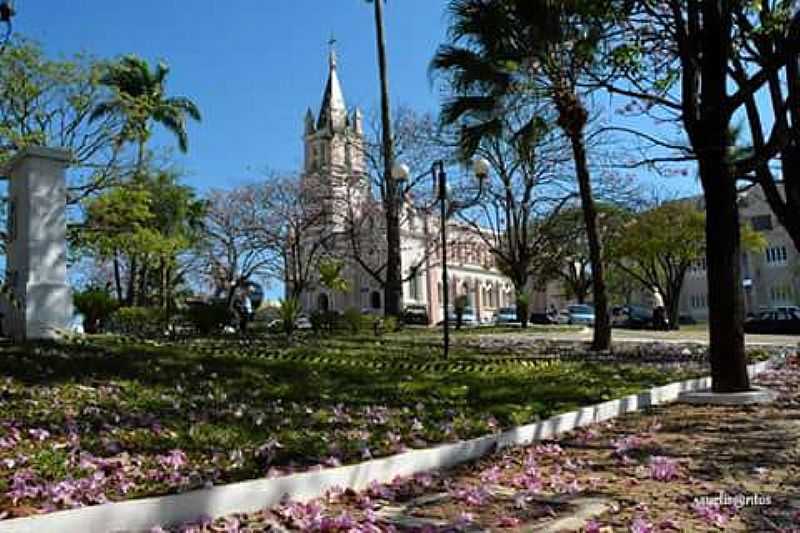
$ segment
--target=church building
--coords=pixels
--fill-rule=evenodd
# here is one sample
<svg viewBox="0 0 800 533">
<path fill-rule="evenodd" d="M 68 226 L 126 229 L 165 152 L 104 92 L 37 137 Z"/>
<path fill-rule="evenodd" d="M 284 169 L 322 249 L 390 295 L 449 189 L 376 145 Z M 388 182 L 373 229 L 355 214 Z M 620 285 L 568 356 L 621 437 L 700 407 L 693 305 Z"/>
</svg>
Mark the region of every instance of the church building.
<svg viewBox="0 0 800 533">
<path fill-rule="evenodd" d="M 342 235 L 330 254 L 345 262 L 345 276 L 349 283 L 349 291 L 345 293 L 335 292 L 317 284 L 300 297 L 305 312 L 328 310 L 343 311 L 350 308 L 373 313 L 382 312 L 384 293 L 380 283 L 364 266 L 379 272 L 386 260 L 385 233 L 379 199 L 374 198 L 365 162 L 363 114 L 359 109 L 348 110 L 339 77 L 336 53 L 331 49 L 328 77 L 319 111 L 316 117 L 310 108 L 306 114 L 304 128 L 304 164 L 301 187 L 319 190 L 320 208 L 330 215 L 324 218 L 334 232 Z M 457 295 L 466 294 L 477 321 L 489 322 L 498 308 L 514 306 L 514 290 L 510 280 L 500 273 L 483 240 L 454 222 L 449 225 L 448 268 L 451 307 Z M 435 324 L 443 319 L 443 294 L 438 217 L 417 208 L 406 198 L 401 219 L 401 247 L 404 282 L 403 287 L 403 305 L 421 305 L 426 306 L 431 323 Z M 356 226 L 359 233 L 357 237 L 352 237 Z M 357 250 L 360 261 L 353 258 Z"/>
</svg>

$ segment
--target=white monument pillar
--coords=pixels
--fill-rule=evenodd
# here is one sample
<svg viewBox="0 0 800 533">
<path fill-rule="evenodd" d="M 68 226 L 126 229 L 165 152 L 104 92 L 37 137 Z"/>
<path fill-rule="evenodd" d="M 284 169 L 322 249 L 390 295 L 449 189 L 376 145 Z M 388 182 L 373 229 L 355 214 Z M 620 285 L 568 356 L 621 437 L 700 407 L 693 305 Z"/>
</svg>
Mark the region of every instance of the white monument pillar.
<svg viewBox="0 0 800 533">
<path fill-rule="evenodd" d="M 18 301 L 16 306 L 10 305 L 7 298 L 3 298 L 3 332 L 17 340 L 37 340 L 58 338 L 57 331 L 68 326 L 73 310 L 71 289 L 67 281 L 66 254 L 66 192 L 65 170 L 70 158 L 68 153 L 62 150 L 37 147 L 30 147 L 17 154 L 8 164 L 3 175 L 10 178 L 8 200 L 8 236 L 6 266 L 6 282 Z"/>
</svg>

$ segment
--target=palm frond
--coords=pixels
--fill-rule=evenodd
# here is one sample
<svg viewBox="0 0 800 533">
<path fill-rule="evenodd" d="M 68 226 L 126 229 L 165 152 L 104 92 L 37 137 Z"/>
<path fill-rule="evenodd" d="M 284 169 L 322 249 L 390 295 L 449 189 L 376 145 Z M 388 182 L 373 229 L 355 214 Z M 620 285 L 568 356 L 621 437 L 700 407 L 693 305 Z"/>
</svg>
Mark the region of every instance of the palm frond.
<svg viewBox="0 0 800 533">
<path fill-rule="evenodd" d="M 188 150 L 188 136 L 184 114 L 177 110 L 168 106 L 162 105 L 153 113 L 153 120 L 160 124 L 177 137 L 179 150 L 185 154 Z"/>
<path fill-rule="evenodd" d="M 475 87 L 491 87 L 503 92 L 510 84 L 512 80 L 512 76 L 508 69 L 513 67 L 513 62 L 502 59 L 498 61 L 489 60 L 486 56 L 474 50 L 446 45 L 440 47 L 430 64 L 429 73 L 440 72 L 449 72 L 454 88 L 457 92 L 466 92 Z"/>
<path fill-rule="evenodd" d="M 495 97 L 488 95 L 477 95 L 475 96 L 461 96 L 450 99 L 443 104 L 441 112 L 441 119 L 444 124 L 452 124 L 457 122 L 465 116 L 470 115 L 486 116 L 492 114 L 498 107 L 498 102 Z"/>
<path fill-rule="evenodd" d="M 200 111 L 196 104 L 193 101 L 186 97 L 181 96 L 179 97 L 172 97 L 165 100 L 165 105 L 172 107 L 179 110 L 187 115 L 194 120 L 198 122 L 202 121 L 202 116 Z"/>
<path fill-rule="evenodd" d="M 496 118 L 486 121 L 462 126 L 459 137 L 459 157 L 465 161 L 471 159 L 477 151 L 483 139 L 501 134 L 503 126 L 501 120 Z"/>
</svg>

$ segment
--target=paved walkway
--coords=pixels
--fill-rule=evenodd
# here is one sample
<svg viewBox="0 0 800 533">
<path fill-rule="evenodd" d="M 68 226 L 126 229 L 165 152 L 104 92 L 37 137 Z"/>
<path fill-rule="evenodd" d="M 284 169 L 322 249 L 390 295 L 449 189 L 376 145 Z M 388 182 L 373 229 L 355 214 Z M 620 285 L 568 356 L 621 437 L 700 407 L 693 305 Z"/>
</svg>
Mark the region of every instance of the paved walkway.
<svg viewBox="0 0 800 533">
<path fill-rule="evenodd" d="M 615 328 L 612 332 L 612 338 L 614 342 L 660 342 L 673 344 L 685 343 L 709 344 L 709 336 L 707 331 L 687 330 L 669 331 L 628 330 Z M 573 341 L 577 340 L 586 341 L 592 341 L 592 330 L 588 328 L 575 332 L 543 332 L 507 333 L 502 334 L 503 338 L 512 337 L 520 337 L 538 339 Z M 745 335 L 746 345 L 756 346 L 760 345 L 769 346 L 797 346 L 800 342 L 800 335 Z"/>
</svg>

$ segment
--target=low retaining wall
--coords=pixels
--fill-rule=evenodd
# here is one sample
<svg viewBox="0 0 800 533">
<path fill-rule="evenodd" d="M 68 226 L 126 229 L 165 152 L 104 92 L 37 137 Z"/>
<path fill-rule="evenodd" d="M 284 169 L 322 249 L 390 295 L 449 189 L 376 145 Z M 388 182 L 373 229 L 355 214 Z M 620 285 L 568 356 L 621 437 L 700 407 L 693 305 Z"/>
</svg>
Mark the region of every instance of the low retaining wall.
<svg viewBox="0 0 800 533">
<path fill-rule="evenodd" d="M 711 377 L 705 377 L 670 384 L 562 414 L 543 421 L 511 429 L 501 433 L 423 450 L 417 450 L 348 466 L 275 478 L 247 481 L 174 495 L 113 503 L 10 520 L 0 521 L 0 533 L 99 533 L 127 531 L 146 531 L 156 525 L 173 524 L 195 519 L 202 515 L 217 517 L 238 512 L 253 512 L 278 504 L 286 493 L 294 500 L 307 500 L 323 496 L 328 489 L 337 486 L 358 491 L 366 488 L 372 482 L 389 483 L 397 476 L 407 476 L 421 472 L 450 467 L 479 458 L 497 449 L 528 444 L 540 440 L 551 439 L 562 433 L 648 407 L 676 400 L 681 392 L 708 389 L 711 385 Z M 764 361 L 748 366 L 748 372 L 751 377 L 766 370 L 772 362 Z"/>
</svg>

